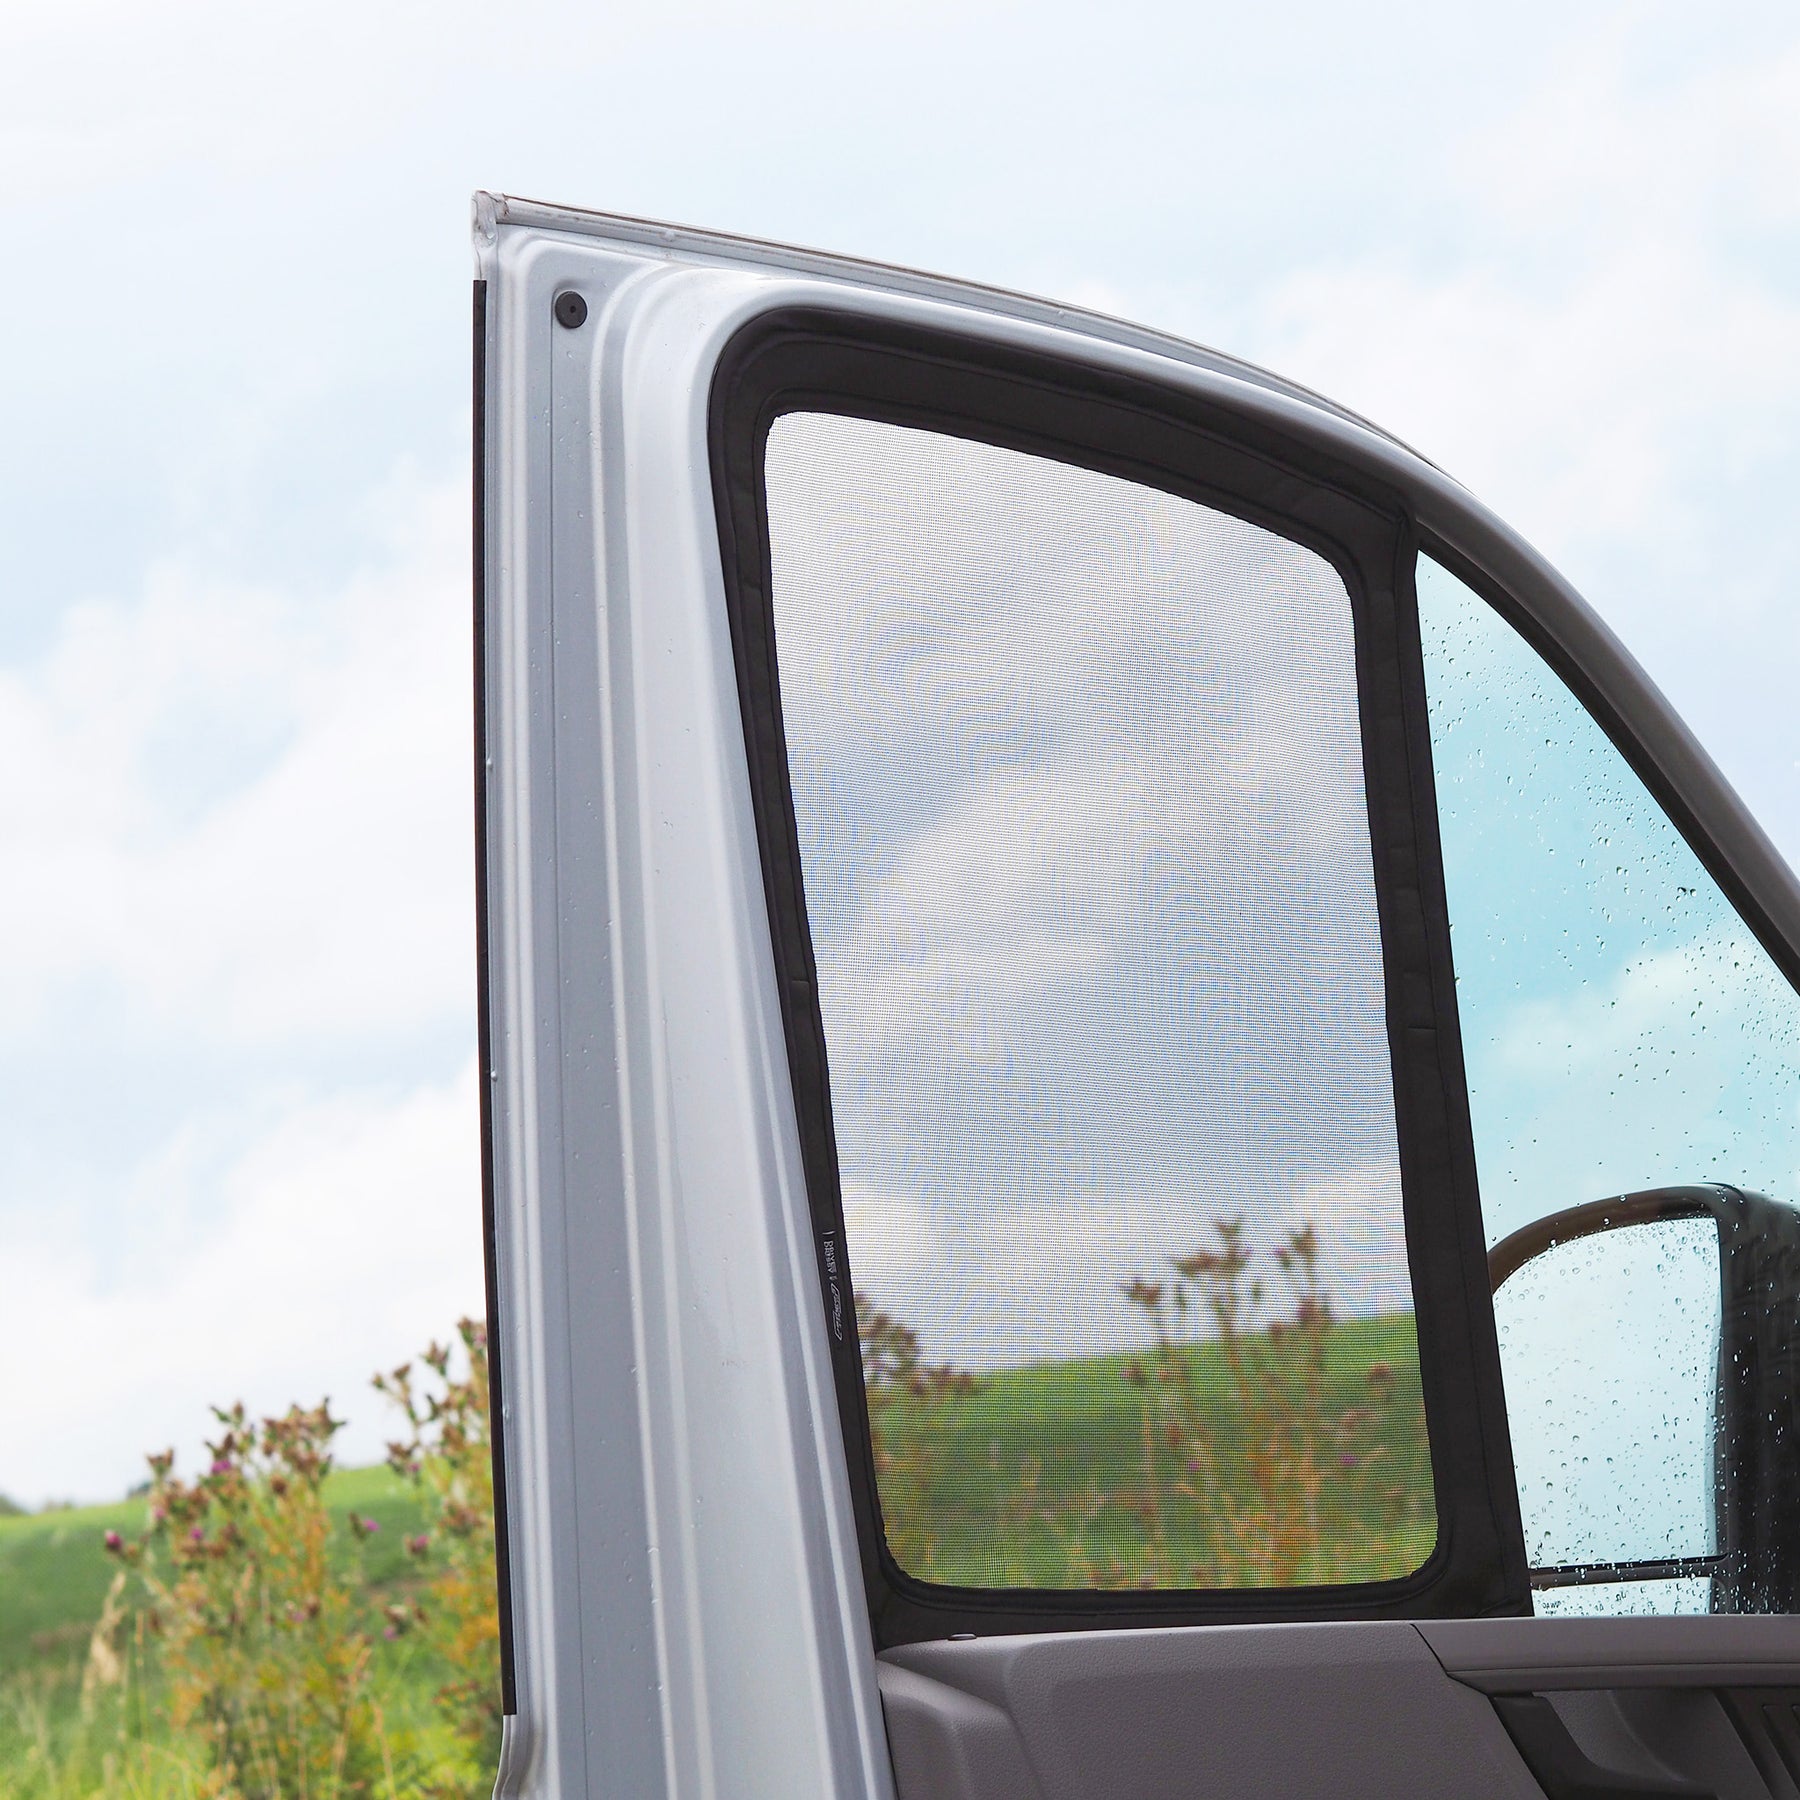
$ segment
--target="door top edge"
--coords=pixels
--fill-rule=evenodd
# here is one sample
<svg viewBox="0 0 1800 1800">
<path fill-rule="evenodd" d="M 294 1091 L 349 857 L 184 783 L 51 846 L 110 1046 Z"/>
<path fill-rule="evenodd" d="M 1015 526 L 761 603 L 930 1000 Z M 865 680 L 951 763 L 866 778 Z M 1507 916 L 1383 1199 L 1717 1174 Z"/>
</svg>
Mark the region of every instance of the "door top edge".
<svg viewBox="0 0 1800 1800">
<path fill-rule="evenodd" d="M 478 254 L 494 246 L 505 229 L 593 239 L 670 258 L 807 274 L 892 293 L 975 306 L 992 313 L 1088 334 L 1095 338 L 1229 376 L 1280 395 L 1366 431 L 1436 470 L 1437 466 L 1389 430 L 1305 386 L 1231 354 L 1080 305 L 913 268 L 719 231 L 477 190 L 472 199 L 472 231 Z"/>
</svg>

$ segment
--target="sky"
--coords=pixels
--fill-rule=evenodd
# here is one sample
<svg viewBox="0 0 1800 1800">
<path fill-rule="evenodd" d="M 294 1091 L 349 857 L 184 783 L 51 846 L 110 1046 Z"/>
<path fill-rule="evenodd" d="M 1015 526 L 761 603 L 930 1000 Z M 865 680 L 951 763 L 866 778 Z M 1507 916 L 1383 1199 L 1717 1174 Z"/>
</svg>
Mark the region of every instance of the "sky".
<svg viewBox="0 0 1800 1800">
<path fill-rule="evenodd" d="M 1800 183 L 1800 30 L 1787 7 L 1522 5 L 1490 17 L 1440 5 L 1248 7 L 948 5 L 369 5 L 14 4 L 0 13 L 0 200 L 14 275 L 0 293 L 0 745 L 0 1320 L 0 1490 L 26 1502 L 117 1494 L 165 1443 L 195 1454 L 208 1402 L 334 1399 L 353 1461 L 378 1453 L 385 1422 L 366 1380 L 479 1306 L 468 733 L 468 195 L 477 186 L 860 253 L 1096 305 L 1260 361 L 1378 420 L 1459 478 L 1562 565 L 1662 684 L 1791 859 L 1800 854 L 1800 604 Z"/>
<path fill-rule="evenodd" d="M 859 1289 L 919 1331 L 930 1356 L 975 1369 L 1143 1348 L 1143 1319 L 1120 1291 L 1132 1279 L 1169 1280 L 1171 1260 L 1220 1247 L 1217 1226 L 1242 1221 L 1256 1277 L 1281 1286 L 1269 1253 L 1308 1224 L 1321 1236 L 1320 1270 L 1339 1308 L 1367 1316 L 1410 1305 L 1381 949 L 1358 716 L 1352 607 L 1342 576 L 1316 552 L 1198 502 L 1020 452 L 869 421 L 799 414 L 775 422 L 767 457 L 775 627 L 788 755 L 829 1064 L 851 1270 Z"/>
</svg>

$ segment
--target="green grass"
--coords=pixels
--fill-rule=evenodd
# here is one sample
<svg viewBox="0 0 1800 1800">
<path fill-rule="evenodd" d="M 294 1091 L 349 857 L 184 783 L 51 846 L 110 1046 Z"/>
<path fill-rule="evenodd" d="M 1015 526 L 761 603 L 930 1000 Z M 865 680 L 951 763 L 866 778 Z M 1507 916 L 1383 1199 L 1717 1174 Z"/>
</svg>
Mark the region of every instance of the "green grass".
<svg viewBox="0 0 1800 1800">
<path fill-rule="evenodd" d="M 115 1529 L 128 1538 L 140 1533 L 146 1525 L 146 1501 L 135 1500 L 41 1513 L 0 1517 L 0 1680 L 16 1671 L 74 1660 L 78 1670 L 117 1564 L 102 1548 L 106 1531 Z M 363 1564 L 370 1585 L 383 1590 L 411 1585 L 411 1573 L 403 1539 L 423 1526 L 423 1510 L 415 1490 L 384 1465 L 333 1472 L 324 1486 L 327 1502 L 336 1518 L 351 1512 L 377 1520 L 382 1529 L 364 1543 Z"/>
<path fill-rule="evenodd" d="M 924 1477 L 909 1491 L 884 1492 L 884 1502 L 915 1547 L 913 1572 L 936 1581 L 981 1587 L 1086 1585 L 1071 1569 L 1084 1564 L 1130 1571 L 1146 1565 L 1144 1390 L 1127 1380 L 1128 1364 L 1151 1370 L 1152 1357 L 1112 1356 L 999 1371 L 983 1376 L 978 1391 L 907 1416 L 895 1405 L 890 1435 Z M 1321 1503 L 1321 1545 L 1306 1578 L 1341 1581 L 1391 1578 L 1411 1572 L 1429 1556 L 1436 1534 L 1413 1319 L 1401 1316 L 1341 1322 L 1328 1337 L 1324 1410 L 1331 1419 L 1369 1399 L 1369 1367 L 1385 1363 L 1394 1375 L 1384 1420 L 1380 1481 L 1328 1479 Z M 1227 1486 L 1248 1492 L 1243 1443 L 1219 1345 L 1208 1343 L 1185 1351 L 1195 1388 L 1218 1397 L 1212 1423 Z M 1185 1471 L 1160 1442 L 1153 1463 L 1173 1548 L 1181 1549 L 1183 1515 L 1192 1520 L 1192 1502 L 1168 1499 Z"/>
</svg>

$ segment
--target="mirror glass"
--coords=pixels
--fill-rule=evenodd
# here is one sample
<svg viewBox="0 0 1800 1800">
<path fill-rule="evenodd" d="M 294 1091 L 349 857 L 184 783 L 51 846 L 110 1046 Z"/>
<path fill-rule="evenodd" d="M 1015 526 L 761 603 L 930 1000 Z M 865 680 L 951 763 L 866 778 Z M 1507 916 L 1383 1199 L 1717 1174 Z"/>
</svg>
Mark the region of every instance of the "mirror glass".
<svg viewBox="0 0 1800 1800">
<path fill-rule="evenodd" d="M 1618 1228 L 1556 1246 L 1517 1269 L 1494 1296 L 1529 1562 L 1535 1569 L 1707 1557 L 1715 1552 L 1713 1449 L 1721 1314 L 1718 1233 L 1711 1218 L 1680 1218 Z"/>
</svg>

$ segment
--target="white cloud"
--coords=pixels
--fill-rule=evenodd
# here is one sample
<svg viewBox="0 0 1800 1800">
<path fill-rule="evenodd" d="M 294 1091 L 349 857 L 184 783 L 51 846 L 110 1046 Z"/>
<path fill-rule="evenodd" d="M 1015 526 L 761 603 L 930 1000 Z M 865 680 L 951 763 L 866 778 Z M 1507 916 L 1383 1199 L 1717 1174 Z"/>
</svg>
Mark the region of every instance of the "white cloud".
<svg viewBox="0 0 1800 1800">
<path fill-rule="evenodd" d="M 1800 306 L 1782 293 L 1747 283 L 1682 242 L 1629 241 L 1539 284 L 1523 285 L 1499 266 L 1420 276 L 1383 266 L 1307 270 L 1278 283 L 1261 307 L 1261 359 L 1379 421 L 1443 466 L 1551 550 L 1585 549 L 1595 540 L 1682 524 L 1693 533 L 1706 494 L 1695 489 L 1697 454 L 1725 457 L 1736 472 L 1779 447 L 1800 394 Z"/>
<path fill-rule="evenodd" d="M 1800 194 L 1790 177 L 1800 158 L 1800 43 L 1765 45 L 1716 33 L 1709 58 L 1686 61 L 1671 79 L 1634 66 L 1648 38 L 1621 12 L 1593 31 L 1579 30 L 1560 46 L 1553 68 L 1501 125 L 1479 130 L 1451 155 L 1491 212 L 1521 236 L 1560 237 L 1577 256 L 1591 253 L 1597 221 L 1605 220 L 1607 239 L 1684 236 L 1715 239 L 1746 224 L 1782 227 L 1800 217 Z"/>
<path fill-rule="evenodd" d="M 273 1410 L 326 1393 L 356 1421 L 343 1450 L 354 1461 L 380 1455 L 382 1419 L 366 1380 L 482 1304 L 474 1075 L 445 1081 L 473 1040 L 472 775 L 466 487 L 426 487 L 401 475 L 373 500 L 373 547 L 360 570 L 333 590 L 225 583 L 196 562 L 158 567 L 135 596 L 73 607 L 41 657 L 0 670 L 0 834 L 10 861 L 0 896 L 0 1059 L 15 1097 L 5 1141 L 8 1183 L 0 1213 L 0 1313 L 32 1352 L 28 1374 L 0 1395 L 0 1488 L 22 1499 L 116 1494 L 165 1441 L 196 1448 L 213 1400 Z M 41 1064 L 81 1092 L 34 1109 Z"/>
<path fill-rule="evenodd" d="M 1761 950 L 1734 920 L 1715 922 L 1676 948 L 1640 950 L 1633 944 L 1641 924 L 1621 908 L 1619 961 L 1605 982 L 1576 983 L 1560 998 L 1523 1000 L 1509 1008 L 1472 1005 L 1465 983 L 1463 1015 L 1489 1242 L 1561 1207 L 1659 1185 L 1723 1180 L 1793 1202 L 1800 1194 L 1800 1003 Z"/>
<path fill-rule="evenodd" d="M 851 19 L 829 0 L 617 0 L 601 8 L 555 0 L 517 0 L 500 32 L 491 9 L 467 0 L 387 0 L 375 7 L 348 0 L 281 1 L 249 9 L 220 0 L 163 0 L 153 9 L 121 0 L 78 0 L 70 5 L 13 4 L 0 12 L 0 162 L 38 193 L 75 194 L 186 164 L 242 179 L 363 166 L 373 150 L 392 156 L 410 138 L 439 139 L 498 107 L 524 117 L 582 103 L 570 82 L 595 80 L 650 42 L 731 31 L 761 34 L 826 26 L 851 33 L 950 12 L 947 0 L 866 5 Z"/>
<path fill-rule="evenodd" d="M 0 671 L 0 836 L 8 847 L 9 879 L 0 890 L 0 979 L 10 998 L 3 1032 L 16 1042 L 54 1027 L 55 1003 L 75 985 L 105 984 L 148 1020 L 237 1042 L 351 1031 L 381 1038 L 472 1015 L 471 719 L 466 489 L 398 483 L 384 499 L 380 554 L 335 593 L 224 586 L 185 566 L 156 569 L 139 598 L 73 607 L 43 659 Z"/>
<path fill-rule="evenodd" d="M 189 1469 L 211 1420 L 206 1407 L 240 1398 L 260 1413 L 330 1395 L 335 1413 L 353 1422 L 338 1444 L 342 1461 L 376 1460 L 392 1423 L 368 1378 L 450 1332 L 458 1316 L 483 1308 L 475 1070 L 472 1061 L 454 1081 L 390 1095 L 265 1096 L 248 1135 L 241 1120 L 201 1128 L 180 1124 L 124 1183 L 115 1230 L 130 1234 L 138 1253 L 122 1272 L 103 1267 L 98 1243 L 73 1251 L 54 1221 L 11 1212 L 0 1225 L 0 1305 L 12 1343 L 31 1349 L 0 1393 L 0 1489 L 29 1504 L 50 1497 L 107 1498 L 143 1476 L 142 1455 L 175 1443 Z M 206 1230 L 185 1213 L 197 1176 L 216 1196 L 222 1218 Z"/>
</svg>

